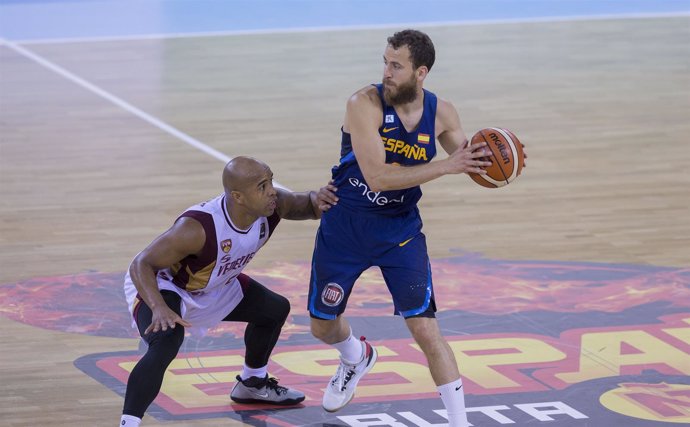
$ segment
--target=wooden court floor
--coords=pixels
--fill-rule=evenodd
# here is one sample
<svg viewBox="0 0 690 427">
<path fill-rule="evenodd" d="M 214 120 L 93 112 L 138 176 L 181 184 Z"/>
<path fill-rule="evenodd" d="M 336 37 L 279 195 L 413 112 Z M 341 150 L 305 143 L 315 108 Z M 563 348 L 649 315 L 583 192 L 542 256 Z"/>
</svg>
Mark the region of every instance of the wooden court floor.
<svg viewBox="0 0 690 427">
<path fill-rule="evenodd" d="M 436 44 L 437 60 L 425 86 L 458 106 L 465 131 L 470 135 L 482 127 L 499 126 L 511 129 L 526 144 L 530 159 L 523 176 L 506 188 L 491 190 L 477 186 L 466 176 L 449 176 L 425 185 L 421 207 L 432 260 L 466 250 L 497 259 L 636 264 L 688 268 L 690 262 L 690 18 L 667 18 L 439 27 L 425 28 Z M 123 273 L 132 257 L 168 226 L 183 208 L 219 193 L 223 162 L 189 145 L 6 46 L 0 45 L 0 285 L 4 288 L 29 279 L 96 272 Z M 380 79 L 387 29 L 311 33 L 26 45 L 25 48 L 226 155 L 251 155 L 270 164 L 279 183 L 294 190 L 314 189 L 324 184 L 338 159 L 340 127 L 347 98 L 354 90 Z M 137 339 L 107 338 L 38 328 L 3 316 L 0 311 L 0 426 L 115 426 L 121 410 L 122 398 L 73 367 L 74 360 L 86 354 L 137 349 Z M 249 268 L 266 267 L 275 262 L 309 261 L 317 222 L 284 222 Z M 185 426 L 191 422 L 162 422 L 148 416 L 145 425 Z M 191 425 L 218 426 L 218 420 L 196 420 Z M 292 310 L 304 310 L 305 301 L 294 301 Z"/>
</svg>

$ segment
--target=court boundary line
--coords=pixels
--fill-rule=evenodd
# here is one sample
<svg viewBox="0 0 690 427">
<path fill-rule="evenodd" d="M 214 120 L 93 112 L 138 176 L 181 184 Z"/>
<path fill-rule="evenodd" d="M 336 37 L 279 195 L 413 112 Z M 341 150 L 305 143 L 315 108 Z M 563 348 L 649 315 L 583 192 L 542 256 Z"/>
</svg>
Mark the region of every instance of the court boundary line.
<svg viewBox="0 0 690 427">
<path fill-rule="evenodd" d="M 436 21 L 417 23 L 405 23 L 340 26 L 277 28 L 197 32 L 163 33 L 114 36 L 61 38 L 11 40 L 14 43 L 23 45 L 44 44 L 88 43 L 103 42 L 158 40 L 184 38 L 219 37 L 231 36 L 289 34 L 370 30 L 404 28 L 423 28 L 453 26 L 469 26 L 492 25 L 571 22 L 614 20 L 670 18 L 690 17 L 690 10 L 681 12 L 614 14 L 560 16 L 483 20 Z"/>
<path fill-rule="evenodd" d="M 207 154 L 224 163 L 229 162 L 233 157 L 227 155 L 209 146 L 156 117 L 144 111 L 130 103 L 101 88 L 68 70 L 29 50 L 13 42 L 0 38 L 0 45 L 4 45 L 24 57 L 31 60 L 49 70 L 74 83 L 78 86 L 89 91 L 155 127 L 194 148 Z M 289 191 L 289 189 L 274 180 L 274 186 Z"/>
<path fill-rule="evenodd" d="M 6 46 L 17 53 L 52 71 L 64 78 L 114 104 L 133 115 L 141 119 L 197 149 L 208 154 L 217 159 L 227 163 L 232 158 L 205 144 L 137 107 L 88 81 L 72 72 L 15 43 L 4 39 L 0 39 L 1 44 Z"/>
<path fill-rule="evenodd" d="M 78 86 L 91 92 L 117 106 L 179 140 L 225 163 L 229 161 L 233 158 L 207 145 L 163 121 L 105 90 L 62 67 L 23 47 L 17 45 L 16 43 L 0 38 L 0 45 L 4 45 L 24 57 L 31 60 L 49 70 L 74 83 Z M 289 190 L 276 181 L 274 181 L 274 186 L 285 190 Z"/>
</svg>

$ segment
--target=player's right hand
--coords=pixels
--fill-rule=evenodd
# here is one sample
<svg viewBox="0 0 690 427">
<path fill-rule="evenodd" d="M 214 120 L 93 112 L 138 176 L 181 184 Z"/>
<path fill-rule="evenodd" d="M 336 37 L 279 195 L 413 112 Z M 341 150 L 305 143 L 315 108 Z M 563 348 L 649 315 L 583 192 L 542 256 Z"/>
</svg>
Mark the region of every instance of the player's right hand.
<svg viewBox="0 0 690 427">
<path fill-rule="evenodd" d="M 144 336 L 151 332 L 157 332 L 160 330 L 165 331 L 169 328 L 174 329 L 177 323 L 185 327 L 189 327 L 192 325 L 183 319 L 176 313 L 167 306 L 163 306 L 152 311 L 152 321 L 148 328 L 144 331 Z"/>
<path fill-rule="evenodd" d="M 485 167 L 491 166 L 491 162 L 487 160 L 491 154 L 485 141 L 477 144 L 470 144 L 468 141 L 452 153 L 448 158 L 448 174 L 471 173 L 475 173 L 485 175 L 486 173 Z"/>
</svg>

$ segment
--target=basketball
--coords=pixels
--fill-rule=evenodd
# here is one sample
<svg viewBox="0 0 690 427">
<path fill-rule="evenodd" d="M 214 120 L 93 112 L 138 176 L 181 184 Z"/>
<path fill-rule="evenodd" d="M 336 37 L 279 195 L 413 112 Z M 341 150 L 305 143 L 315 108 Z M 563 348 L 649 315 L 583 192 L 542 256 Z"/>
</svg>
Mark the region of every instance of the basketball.
<svg viewBox="0 0 690 427">
<path fill-rule="evenodd" d="M 510 130 L 499 128 L 486 128 L 477 132 L 472 138 L 470 144 L 477 144 L 483 142 L 487 143 L 486 147 L 491 151 L 491 155 L 487 159 L 492 162 L 492 165 L 486 168 L 487 174 L 483 175 L 475 173 L 469 173 L 469 176 L 477 183 L 485 187 L 491 188 L 495 188 L 504 186 L 516 179 L 520 174 L 524 165 L 524 157 L 522 145 L 515 135 Z"/>
</svg>

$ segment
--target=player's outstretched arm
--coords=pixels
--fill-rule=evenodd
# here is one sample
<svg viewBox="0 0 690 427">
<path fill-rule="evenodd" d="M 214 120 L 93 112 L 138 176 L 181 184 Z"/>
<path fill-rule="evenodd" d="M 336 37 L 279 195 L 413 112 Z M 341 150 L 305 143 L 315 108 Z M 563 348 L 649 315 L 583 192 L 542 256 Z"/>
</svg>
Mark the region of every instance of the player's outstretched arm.
<svg viewBox="0 0 690 427">
<path fill-rule="evenodd" d="M 202 249 L 205 242 L 205 233 L 201 224 L 194 219 L 183 217 L 178 220 L 171 228 L 155 239 L 152 243 L 136 256 L 130 267 L 130 274 L 133 282 L 139 294 L 147 305 L 151 308 L 153 315 L 152 322 L 144 334 L 161 330 L 165 331 L 168 327 L 173 328 L 178 324 L 188 327 L 192 325 L 184 320 L 167 306 L 158 288 L 156 277 L 157 272 L 174 264 L 188 255 L 198 253 Z"/>
<path fill-rule="evenodd" d="M 321 217 L 321 213 L 330 209 L 333 205 L 337 204 L 338 199 L 335 193 L 338 189 L 330 182 L 317 191 L 301 192 L 292 192 L 285 190 L 277 189 L 278 194 L 277 207 L 280 217 L 287 219 L 294 220 L 317 219 Z"/>
</svg>

